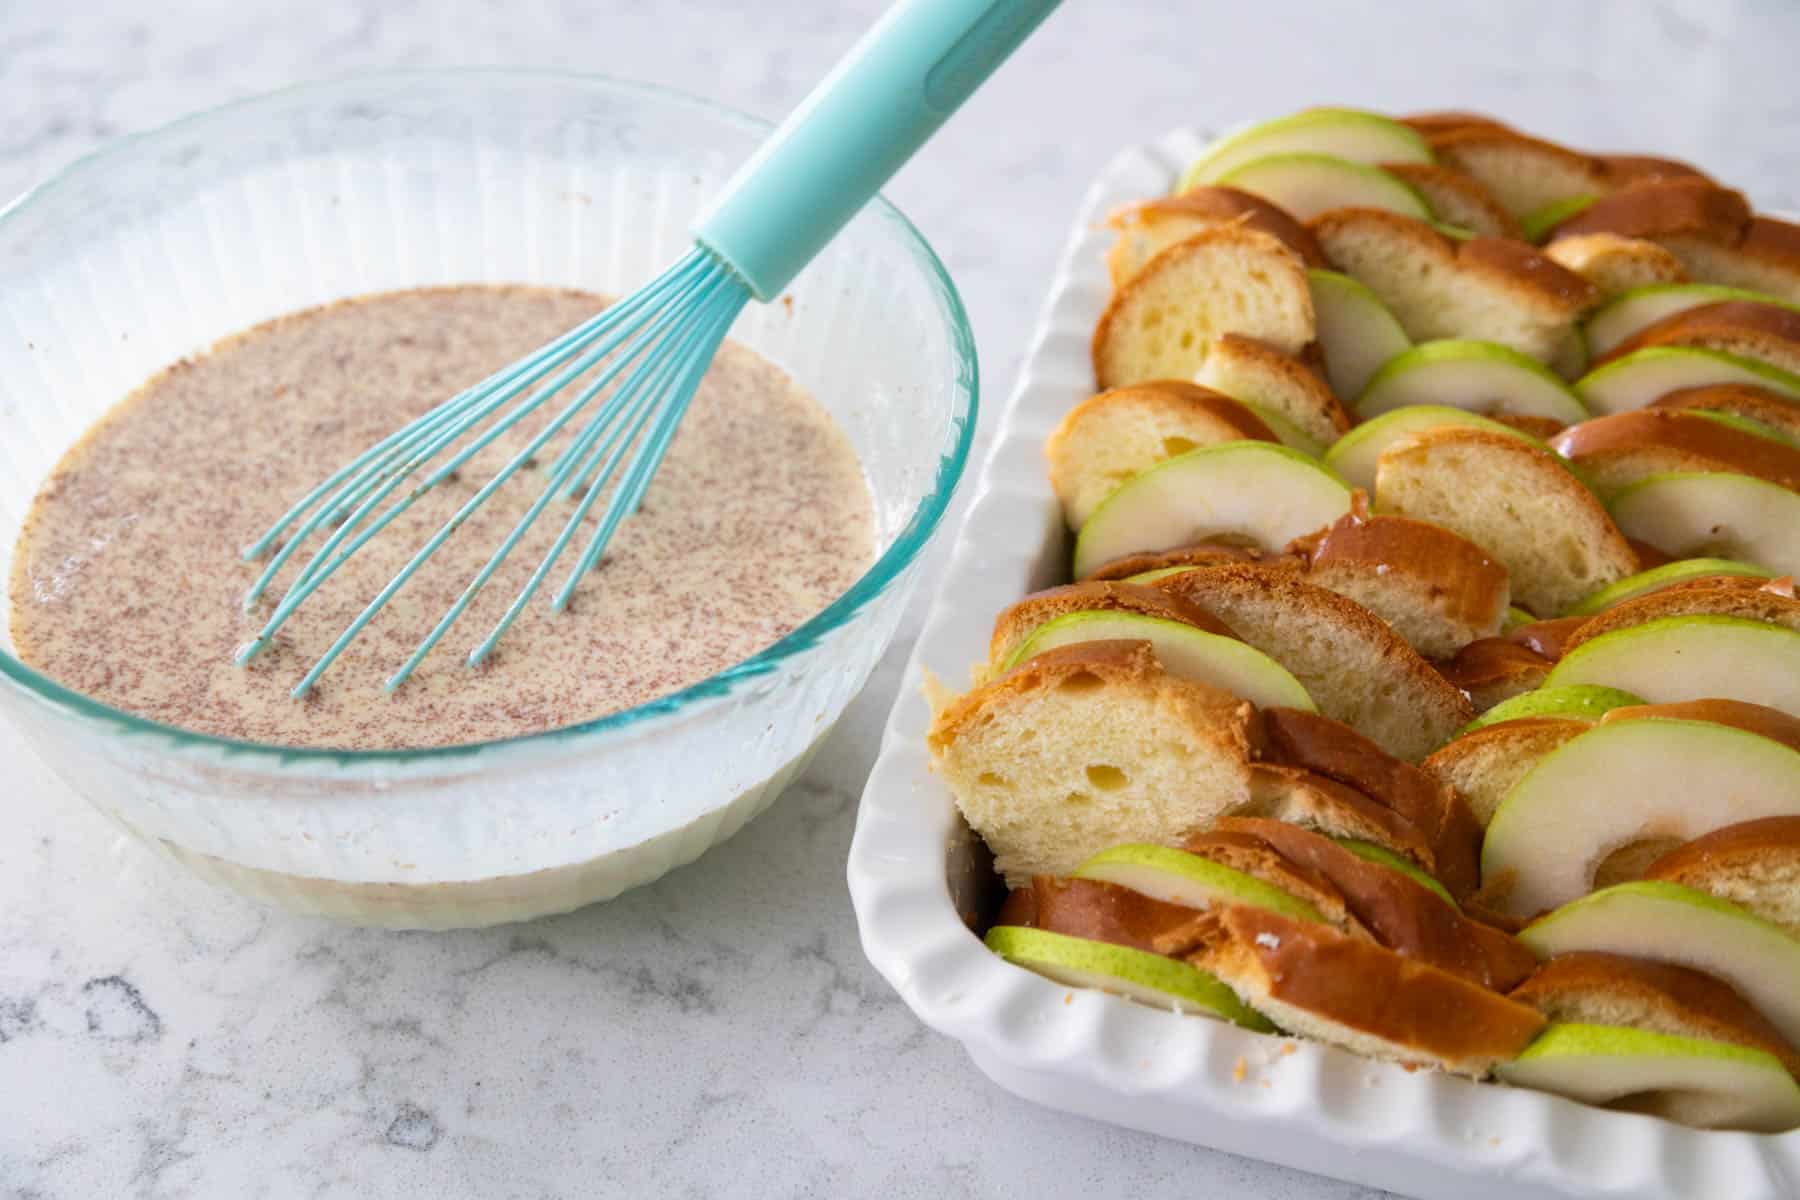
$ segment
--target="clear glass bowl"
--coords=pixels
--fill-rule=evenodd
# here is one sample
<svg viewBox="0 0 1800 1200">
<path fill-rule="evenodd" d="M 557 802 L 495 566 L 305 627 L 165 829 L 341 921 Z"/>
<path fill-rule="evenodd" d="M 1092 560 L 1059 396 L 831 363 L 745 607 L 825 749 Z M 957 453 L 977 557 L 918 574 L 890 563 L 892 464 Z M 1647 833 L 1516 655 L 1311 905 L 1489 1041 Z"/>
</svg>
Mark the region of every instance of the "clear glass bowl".
<svg viewBox="0 0 1800 1200">
<path fill-rule="evenodd" d="M 131 833 L 207 877 L 291 908 L 392 927 L 467 927 L 570 909 L 653 879 L 735 832 L 800 770 L 889 645 L 914 584 L 919 557 L 963 470 L 976 413 L 976 353 L 956 292 L 930 248 L 896 209 L 875 201 L 796 282 L 784 302 L 748 310 L 730 335 L 786 368 L 830 410 L 855 445 L 875 495 L 879 554 L 874 566 L 830 608 L 764 652 L 684 691 L 577 727 L 484 744 L 418 751 L 332 753 L 226 741 L 144 721 L 68 691 L 21 663 L 0 629 L 0 708 L 70 786 Z M 628 292 L 686 249 L 690 220 L 767 132 L 765 124 L 675 93 L 590 76 L 477 71 L 394 74 L 299 88 L 192 117 L 82 161 L 0 213 L 0 564 L 6 571 L 32 495 L 60 456 L 108 408 L 160 367 L 274 315 L 364 292 L 458 282 L 523 282 Z"/>
</svg>

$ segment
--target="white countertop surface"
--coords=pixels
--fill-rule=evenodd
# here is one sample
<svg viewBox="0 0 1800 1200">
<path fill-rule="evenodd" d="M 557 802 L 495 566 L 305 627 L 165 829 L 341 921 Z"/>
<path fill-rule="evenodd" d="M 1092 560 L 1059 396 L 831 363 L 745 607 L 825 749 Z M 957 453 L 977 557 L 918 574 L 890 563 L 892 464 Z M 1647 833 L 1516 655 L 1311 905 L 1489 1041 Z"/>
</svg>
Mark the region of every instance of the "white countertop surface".
<svg viewBox="0 0 1800 1200">
<path fill-rule="evenodd" d="M 1378 1193 L 1040 1110 L 989 1085 L 952 1042 L 925 1031 L 862 959 L 842 876 L 854 811 L 917 615 L 805 777 L 733 842 L 648 889 L 568 917 L 468 934 L 388 934 L 287 917 L 211 889 L 127 843 L 48 775 L 0 722 L 0 1197 L 912 1196 L 1370 1198 Z M 1472 106 L 1591 148 L 1651 150 L 1696 161 L 1772 208 L 1800 201 L 1800 102 L 1791 83 L 1800 7 L 1726 0 L 1484 3 L 1285 4 L 1072 0 L 889 190 L 944 255 L 969 305 L 981 351 L 989 424 L 1010 385 L 1066 226 L 1088 178 L 1118 146 L 1184 123 L 1212 127 L 1322 101 L 1395 109 Z M 775 118 L 794 102 L 881 8 L 877 0 L 627 3 L 616 0 L 162 0 L 0 0 L 0 197 L 11 196 L 112 137 L 279 85 L 357 70 L 484 63 L 595 70 L 663 82 Z"/>
</svg>

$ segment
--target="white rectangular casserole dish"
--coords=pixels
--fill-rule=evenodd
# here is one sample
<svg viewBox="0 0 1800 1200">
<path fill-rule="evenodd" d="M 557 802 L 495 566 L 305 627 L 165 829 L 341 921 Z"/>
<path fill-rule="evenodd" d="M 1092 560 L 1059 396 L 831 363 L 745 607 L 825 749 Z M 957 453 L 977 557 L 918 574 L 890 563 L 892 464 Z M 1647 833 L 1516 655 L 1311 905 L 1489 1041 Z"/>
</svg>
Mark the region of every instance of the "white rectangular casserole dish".
<svg viewBox="0 0 1800 1200">
<path fill-rule="evenodd" d="M 1695 1131 L 1649 1117 L 1603 1111 L 1548 1095 L 1372 1062 L 1323 1045 L 1248 1032 L 1225 1023 L 1153 1010 L 1110 995 L 1069 989 L 996 958 L 969 928 L 993 887 L 988 860 L 929 767 L 924 741 L 930 713 L 918 686 L 926 669 L 958 688 L 985 653 L 994 614 L 1028 592 L 1066 581 L 1068 543 L 1043 467 L 1042 442 L 1067 410 L 1093 390 L 1088 338 L 1110 291 L 1102 256 L 1110 239 L 1100 224 L 1114 206 L 1164 192 L 1205 142 L 1191 130 L 1119 154 L 1090 188 L 1065 250 L 1019 381 L 1008 403 L 888 725 L 860 805 L 847 877 L 866 954 L 924 1023 L 961 1041 L 982 1071 L 1010 1091 L 1050 1107 L 1412 1196 L 1507 1200 L 1562 1196 L 1695 1200 L 1770 1200 L 1800 1196 L 1800 1130 L 1779 1136 Z"/>
</svg>

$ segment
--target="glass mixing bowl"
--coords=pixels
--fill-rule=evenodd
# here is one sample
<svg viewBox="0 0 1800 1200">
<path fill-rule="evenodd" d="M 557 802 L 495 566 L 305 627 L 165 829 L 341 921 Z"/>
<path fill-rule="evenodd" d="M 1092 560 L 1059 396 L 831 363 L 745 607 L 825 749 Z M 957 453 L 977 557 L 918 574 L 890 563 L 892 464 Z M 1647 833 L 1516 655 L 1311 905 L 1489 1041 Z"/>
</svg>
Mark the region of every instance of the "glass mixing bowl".
<svg viewBox="0 0 1800 1200">
<path fill-rule="evenodd" d="M 876 500 L 877 561 L 828 609 L 762 653 L 674 695 L 568 729 L 481 744 L 418 751 L 332 752 L 233 742 L 148 722 L 69 691 L 16 659 L 7 620 L 0 631 L 0 709 L 70 787 L 142 841 L 209 878 L 294 909 L 393 927 L 466 927 L 567 910 L 651 880 L 736 832 L 799 772 L 889 645 L 916 580 L 920 552 L 943 513 L 965 463 L 977 409 L 975 348 L 955 290 L 929 246 L 895 208 L 876 200 L 775 305 L 751 306 L 730 335 L 786 369 L 830 410 L 857 449 Z M 14 545 L 35 490 L 67 448 L 111 406 L 160 368 L 269 317 L 357 294 L 436 284 L 511 281 L 622 293 L 642 284 L 687 247 L 690 220 L 768 131 L 762 123 L 672 92 L 595 77 L 509 71 L 403 73 L 297 88 L 186 119 L 83 160 L 0 213 L 0 564 L 10 580 Z"/>
</svg>

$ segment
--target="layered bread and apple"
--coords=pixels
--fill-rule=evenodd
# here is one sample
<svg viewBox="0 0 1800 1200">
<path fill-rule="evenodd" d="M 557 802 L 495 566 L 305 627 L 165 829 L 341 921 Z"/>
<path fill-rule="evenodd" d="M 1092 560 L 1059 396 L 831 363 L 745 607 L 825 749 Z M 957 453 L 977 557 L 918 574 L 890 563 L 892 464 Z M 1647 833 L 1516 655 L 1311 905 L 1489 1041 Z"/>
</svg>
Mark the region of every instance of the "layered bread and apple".
<svg viewBox="0 0 1800 1200">
<path fill-rule="evenodd" d="M 998 613 L 987 657 L 962 695 L 940 689 L 929 745 L 936 768 L 1009 889 L 986 934 L 993 951 L 1029 970 L 1150 1004 L 1328 1042 L 1367 1056 L 1526 1086 L 1706 1127 L 1780 1131 L 1800 1120 L 1800 598 L 1800 228 L 1754 212 L 1739 192 L 1671 159 L 1576 151 L 1467 112 L 1405 117 L 1319 108 L 1248 128 L 1209 147 L 1173 190 L 1115 213 L 1110 298 L 1093 334 L 1094 393 L 1072 406 L 1044 449 L 1071 537 L 1069 581 Z"/>
</svg>

